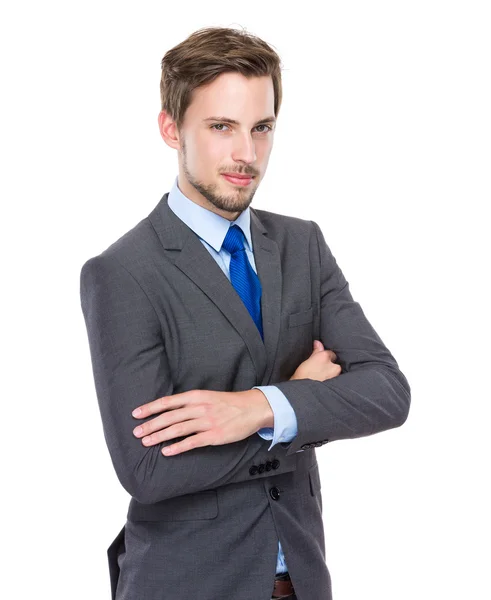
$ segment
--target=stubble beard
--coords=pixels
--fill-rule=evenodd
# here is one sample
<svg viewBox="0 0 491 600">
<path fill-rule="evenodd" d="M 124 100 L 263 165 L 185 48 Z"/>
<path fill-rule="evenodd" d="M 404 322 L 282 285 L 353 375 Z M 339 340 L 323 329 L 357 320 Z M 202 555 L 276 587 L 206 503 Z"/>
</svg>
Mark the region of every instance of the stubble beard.
<svg viewBox="0 0 491 600">
<path fill-rule="evenodd" d="M 256 191 L 257 186 L 250 191 L 237 187 L 235 191 L 229 195 L 224 195 L 218 192 L 218 184 L 205 184 L 192 176 L 188 168 L 185 144 L 183 141 L 182 150 L 183 171 L 188 181 L 207 201 L 220 210 L 231 213 L 241 212 L 248 208 L 252 201 Z"/>
</svg>

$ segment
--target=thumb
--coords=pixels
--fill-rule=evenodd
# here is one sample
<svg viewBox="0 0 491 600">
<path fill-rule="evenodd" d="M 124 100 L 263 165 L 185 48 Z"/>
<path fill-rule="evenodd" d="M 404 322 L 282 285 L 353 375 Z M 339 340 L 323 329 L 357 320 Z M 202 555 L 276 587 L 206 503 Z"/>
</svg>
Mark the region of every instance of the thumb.
<svg viewBox="0 0 491 600">
<path fill-rule="evenodd" d="M 314 349 L 312 353 L 313 354 L 317 352 L 325 350 L 322 342 L 318 340 L 314 340 L 313 344 L 314 348 Z"/>
</svg>

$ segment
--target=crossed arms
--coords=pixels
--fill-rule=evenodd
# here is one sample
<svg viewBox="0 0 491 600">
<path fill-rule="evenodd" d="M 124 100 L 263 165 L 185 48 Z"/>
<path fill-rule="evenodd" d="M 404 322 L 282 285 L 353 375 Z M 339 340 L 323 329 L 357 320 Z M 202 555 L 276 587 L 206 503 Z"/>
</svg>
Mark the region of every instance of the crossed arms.
<svg viewBox="0 0 491 600">
<path fill-rule="evenodd" d="M 141 503 L 150 503 L 235 482 L 251 480 L 248 468 L 253 462 L 267 459 L 266 441 L 257 435 L 217 447 L 208 445 L 168 458 L 161 456 L 162 443 L 147 448 L 132 434 L 136 424 L 132 410 L 150 399 L 173 395 L 172 379 L 156 313 L 137 281 L 114 257 L 102 254 L 87 261 L 81 269 L 81 303 L 87 329 L 96 389 L 106 442 L 118 478 L 128 493 Z M 407 419 L 410 402 L 410 387 L 395 360 L 366 318 L 359 304 L 352 299 L 348 284 L 329 249 L 317 224 L 312 222 L 319 253 L 318 271 L 320 279 L 321 299 L 320 311 L 321 341 L 335 352 L 344 371 L 338 376 L 324 381 L 301 379 L 273 383 L 282 391 L 294 409 L 298 425 L 298 433 L 292 441 L 275 448 L 276 454 L 282 453 L 284 468 L 294 470 L 293 455 L 308 441 L 355 438 L 399 426 Z"/>
</svg>

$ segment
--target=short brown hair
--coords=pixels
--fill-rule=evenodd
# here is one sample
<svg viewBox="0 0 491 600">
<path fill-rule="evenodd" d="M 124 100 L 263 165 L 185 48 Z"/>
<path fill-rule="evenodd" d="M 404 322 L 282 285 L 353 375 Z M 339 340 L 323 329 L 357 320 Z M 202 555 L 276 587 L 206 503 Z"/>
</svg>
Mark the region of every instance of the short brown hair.
<svg viewBox="0 0 491 600">
<path fill-rule="evenodd" d="M 243 30 L 220 27 L 208 27 L 197 30 L 182 42 L 166 52 L 161 62 L 162 72 L 160 85 L 161 101 L 161 109 L 168 113 L 180 129 L 184 120 L 184 115 L 192 99 L 192 93 L 196 88 L 211 82 L 223 72 L 238 72 L 247 77 L 271 75 L 274 89 L 274 113 L 277 118 L 282 100 L 281 59 L 271 46 L 261 39 Z"/>
</svg>

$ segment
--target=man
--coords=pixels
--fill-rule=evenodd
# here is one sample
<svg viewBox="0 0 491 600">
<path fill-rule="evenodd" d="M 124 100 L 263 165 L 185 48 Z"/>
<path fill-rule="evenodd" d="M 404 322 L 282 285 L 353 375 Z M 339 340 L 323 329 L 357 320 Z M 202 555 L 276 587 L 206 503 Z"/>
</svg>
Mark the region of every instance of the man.
<svg viewBox="0 0 491 600">
<path fill-rule="evenodd" d="M 402 425 L 408 416 L 411 389 L 395 360 L 352 297 L 347 283 L 316 223 L 249 207 L 266 170 L 281 102 L 281 77 L 278 55 L 262 40 L 234 29 L 210 28 L 198 31 L 166 54 L 162 62 L 160 132 L 166 144 L 178 152 L 178 173 L 173 186 L 145 219 L 81 268 L 81 302 L 88 333 L 96 390 L 108 448 L 119 480 L 131 496 L 126 523 L 108 550 L 113 599 L 164 600 L 252 600 L 280 599 L 331 600 L 331 578 L 325 560 L 321 486 L 315 448 L 334 440 L 360 437 Z"/>
</svg>

